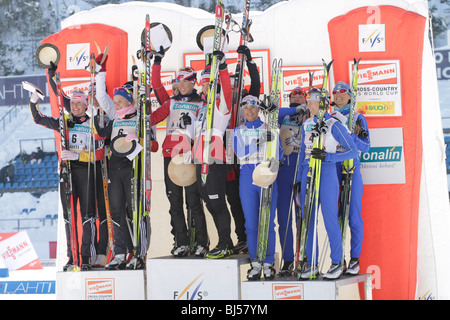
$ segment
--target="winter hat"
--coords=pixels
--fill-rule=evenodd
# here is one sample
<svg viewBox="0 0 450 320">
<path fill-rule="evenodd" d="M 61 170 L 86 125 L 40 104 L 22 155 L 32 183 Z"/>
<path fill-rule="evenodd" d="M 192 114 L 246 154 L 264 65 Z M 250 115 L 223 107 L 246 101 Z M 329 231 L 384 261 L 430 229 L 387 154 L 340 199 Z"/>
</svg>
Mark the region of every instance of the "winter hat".
<svg viewBox="0 0 450 320">
<path fill-rule="evenodd" d="M 127 89 L 124 87 L 117 87 L 119 88 L 115 88 L 113 91 L 114 96 L 118 95 L 123 97 L 130 102 L 131 105 L 133 101 L 133 97 L 131 91 Z"/>
<path fill-rule="evenodd" d="M 346 90 L 346 91 L 349 95 L 351 90 L 350 85 L 349 85 L 343 81 L 339 81 L 336 85 L 333 90 L 333 94 L 334 94 L 338 93 L 336 92 L 342 90 Z M 343 93 L 345 92 L 341 92 L 339 93 Z"/>
<path fill-rule="evenodd" d="M 79 101 L 86 105 L 86 106 L 88 105 L 88 101 L 87 96 L 83 91 L 79 90 L 74 90 L 72 93 L 71 99 L 69 100 L 74 101 Z"/>
<path fill-rule="evenodd" d="M 244 97 L 241 102 L 241 107 L 244 107 L 248 105 L 254 105 L 259 107 L 260 106 L 260 102 L 258 98 L 254 96 L 250 95 L 248 95 Z"/>
<path fill-rule="evenodd" d="M 188 67 L 184 68 L 182 68 L 178 73 L 177 79 L 178 81 L 185 80 L 195 83 L 195 82 L 197 78 L 197 74 L 192 68 Z"/>
<path fill-rule="evenodd" d="M 202 72 L 201 75 L 201 82 L 202 84 L 206 83 L 210 81 L 211 67 L 209 64 Z"/>
<path fill-rule="evenodd" d="M 301 95 L 305 97 L 307 96 L 307 95 L 306 91 L 301 87 L 299 86 L 295 88 L 290 92 L 289 97 L 290 98 L 292 98 L 293 95 Z"/>
<path fill-rule="evenodd" d="M 319 101 L 320 103 L 321 92 L 318 90 L 310 90 L 309 92 L 308 90 L 307 101 Z"/>
</svg>

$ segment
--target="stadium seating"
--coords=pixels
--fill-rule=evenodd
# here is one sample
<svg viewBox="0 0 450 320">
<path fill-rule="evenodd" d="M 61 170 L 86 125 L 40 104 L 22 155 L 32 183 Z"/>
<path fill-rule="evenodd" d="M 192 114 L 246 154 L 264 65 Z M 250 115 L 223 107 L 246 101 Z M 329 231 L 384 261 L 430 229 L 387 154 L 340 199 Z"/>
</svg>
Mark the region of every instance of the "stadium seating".
<svg viewBox="0 0 450 320">
<path fill-rule="evenodd" d="M 32 164 L 30 162 L 24 163 L 18 162 L 14 164 L 15 170 L 13 181 L 0 183 L 0 193 L 7 192 L 18 192 L 22 191 L 37 192 L 46 191 L 58 188 L 59 179 L 58 172 L 58 158 L 56 154 L 51 155 L 46 155 L 44 159 L 39 163 L 36 162 Z"/>
</svg>

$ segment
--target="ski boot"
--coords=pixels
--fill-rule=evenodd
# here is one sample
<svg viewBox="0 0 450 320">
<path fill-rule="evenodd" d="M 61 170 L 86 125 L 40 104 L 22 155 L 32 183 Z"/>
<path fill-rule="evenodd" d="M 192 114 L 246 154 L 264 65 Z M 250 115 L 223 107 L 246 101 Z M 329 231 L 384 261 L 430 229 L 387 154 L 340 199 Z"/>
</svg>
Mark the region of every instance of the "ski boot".
<svg viewBox="0 0 450 320">
<path fill-rule="evenodd" d="M 201 245 L 197 245 L 193 253 L 196 257 L 204 258 L 209 249 L 208 248 Z"/>
<path fill-rule="evenodd" d="M 221 248 L 217 246 L 212 250 L 210 251 L 205 255 L 206 259 L 216 259 L 229 258 L 233 253 L 233 251 L 227 247 Z"/>
<path fill-rule="evenodd" d="M 81 270 L 84 271 L 88 271 L 92 269 L 92 267 L 91 262 L 90 264 L 91 257 L 87 256 L 82 256 Z"/>
<path fill-rule="evenodd" d="M 178 247 L 173 251 L 173 256 L 177 258 L 182 257 L 183 257 L 189 254 L 189 246 L 187 245 L 183 245 Z"/>
<path fill-rule="evenodd" d="M 344 274 L 347 275 L 357 275 L 359 272 L 360 271 L 359 260 L 358 258 L 351 258 L 350 263 L 349 261 L 348 267 Z"/>
<path fill-rule="evenodd" d="M 126 269 L 129 270 L 141 270 L 145 268 L 145 264 L 143 259 L 142 258 L 138 256 L 139 257 L 133 257 L 130 262 L 126 265 Z"/>
<path fill-rule="evenodd" d="M 95 268 L 104 268 L 104 267 L 106 264 L 106 259 L 107 261 L 106 255 L 104 255 L 100 254 L 95 257 L 95 259 L 93 259 L 92 266 Z"/>
<path fill-rule="evenodd" d="M 310 265 L 309 265 L 305 267 L 305 268 L 301 273 L 300 278 L 304 280 L 312 279 L 316 279 L 319 275 L 319 271 L 317 264 L 314 268 Z"/>
<path fill-rule="evenodd" d="M 293 261 L 284 261 L 284 263 L 282 269 L 280 270 L 278 275 L 281 277 L 287 277 L 292 275 L 293 265 Z"/>
<path fill-rule="evenodd" d="M 276 273 L 274 268 L 273 265 L 273 264 L 268 263 L 264 263 L 263 267 L 263 271 L 264 279 L 267 280 L 272 280 L 275 276 Z"/>
<path fill-rule="evenodd" d="M 105 266 L 105 270 L 122 270 L 126 268 L 125 254 L 117 254 L 111 262 Z"/>
<path fill-rule="evenodd" d="M 235 254 L 246 253 L 248 253 L 248 247 L 247 242 L 243 241 L 240 241 L 234 246 L 233 251 Z"/>
<path fill-rule="evenodd" d="M 247 275 L 247 279 L 250 281 L 256 281 L 260 279 L 261 275 L 262 265 L 257 261 L 251 261 L 251 269 L 249 269 Z"/>
<path fill-rule="evenodd" d="M 330 268 L 327 273 L 322 277 L 325 279 L 330 280 L 334 280 L 339 278 L 343 273 L 343 267 L 341 263 L 337 264 L 332 264 Z"/>
</svg>

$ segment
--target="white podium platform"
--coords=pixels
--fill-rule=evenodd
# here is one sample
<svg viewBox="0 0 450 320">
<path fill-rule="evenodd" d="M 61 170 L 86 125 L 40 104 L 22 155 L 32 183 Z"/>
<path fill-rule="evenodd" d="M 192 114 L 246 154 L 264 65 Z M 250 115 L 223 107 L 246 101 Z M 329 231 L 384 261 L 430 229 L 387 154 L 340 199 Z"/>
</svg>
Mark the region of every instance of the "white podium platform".
<svg viewBox="0 0 450 320">
<path fill-rule="evenodd" d="M 371 275 L 363 274 L 352 276 L 344 276 L 336 280 L 325 280 L 320 277 L 316 280 L 299 281 L 294 277 L 279 278 L 269 281 L 245 281 L 241 283 L 241 288 L 242 300 L 339 300 L 339 289 L 344 286 L 357 283 L 363 282 L 365 287 L 365 300 L 372 300 L 372 284 Z"/>
<path fill-rule="evenodd" d="M 88 271 L 68 272 L 57 272 L 56 277 L 56 298 L 59 300 L 146 300 L 146 277 L 145 270 L 126 270 L 110 271 L 102 269 Z"/>
<path fill-rule="evenodd" d="M 249 263 L 248 255 L 236 255 L 226 259 L 210 260 L 191 257 L 178 258 L 170 257 L 153 258 L 147 260 L 147 278 L 148 300 L 241 300 L 241 286 L 240 265 Z"/>
</svg>

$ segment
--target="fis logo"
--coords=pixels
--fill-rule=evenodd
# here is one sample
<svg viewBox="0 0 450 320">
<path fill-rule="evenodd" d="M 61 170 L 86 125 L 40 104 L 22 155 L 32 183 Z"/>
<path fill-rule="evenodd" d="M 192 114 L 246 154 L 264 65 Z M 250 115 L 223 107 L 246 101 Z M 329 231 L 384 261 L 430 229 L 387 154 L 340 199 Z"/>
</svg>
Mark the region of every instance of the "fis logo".
<svg viewBox="0 0 450 320">
<path fill-rule="evenodd" d="M 174 300 L 202 300 L 206 295 L 207 297 L 207 292 L 204 292 L 200 290 L 204 280 L 200 278 L 204 275 L 200 274 L 181 291 L 175 291 L 173 292 L 173 296 Z"/>
<path fill-rule="evenodd" d="M 367 25 L 359 25 L 359 52 L 385 52 L 385 24 L 369 24 Z"/>
<path fill-rule="evenodd" d="M 90 47 L 90 43 L 83 43 L 79 44 L 67 44 L 67 70 L 84 70 L 89 63 Z"/>
</svg>

